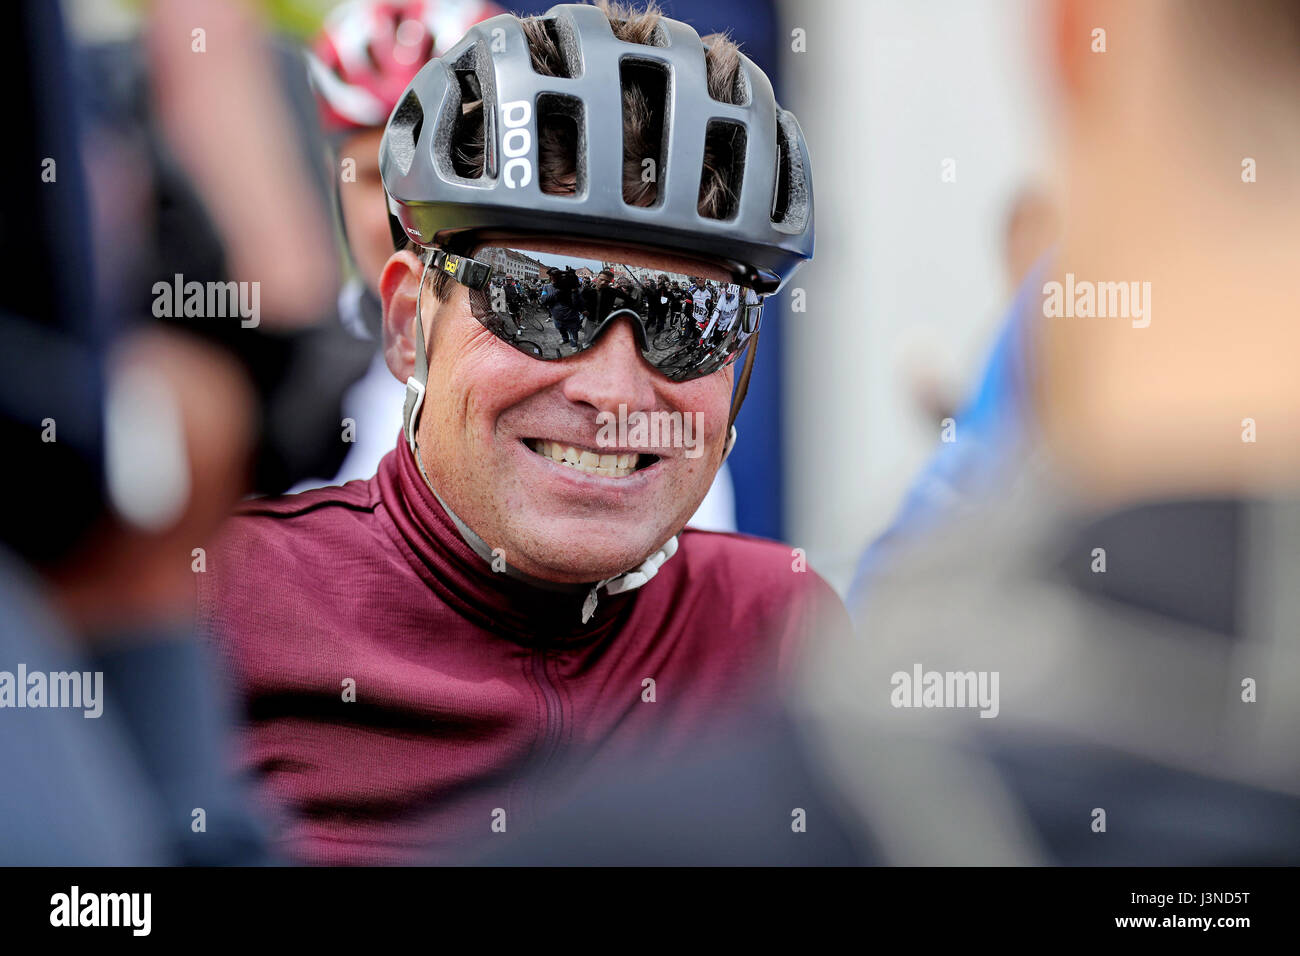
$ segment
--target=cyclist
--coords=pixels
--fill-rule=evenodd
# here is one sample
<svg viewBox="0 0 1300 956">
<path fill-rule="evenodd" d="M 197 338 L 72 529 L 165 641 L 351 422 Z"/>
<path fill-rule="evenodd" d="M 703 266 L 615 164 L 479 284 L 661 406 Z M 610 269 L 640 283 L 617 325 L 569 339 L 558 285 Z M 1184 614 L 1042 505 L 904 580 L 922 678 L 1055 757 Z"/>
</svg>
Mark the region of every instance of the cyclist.
<svg viewBox="0 0 1300 956">
<path fill-rule="evenodd" d="M 417 75 L 389 121 L 380 156 L 389 205 L 409 242 L 390 257 L 380 277 L 387 365 L 407 387 L 403 434 L 372 479 L 240 506 L 199 583 L 204 627 L 224 650 L 245 698 L 247 754 L 287 814 L 283 848 L 295 859 L 325 864 L 461 858 L 468 844 L 527 829 L 555 792 L 532 785 L 530 771 L 563 768 L 566 787 L 581 787 L 610 756 L 659 761 L 733 727 L 751 701 L 774 699 L 789 655 L 815 634 L 848 630 L 847 614 L 831 589 L 784 544 L 683 528 L 730 450 L 758 335 L 756 321 L 725 350 L 701 353 L 694 324 L 649 339 L 645 317 L 628 307 L 585 316 L 569 343 L 554 325 L 527 342 L 515 335 L 516 319 L 492 296 L 493 262 L 533 263 L 529 268 L 636 276 L 641 286 L 712 280 L 762 295 L 778 288 L 813 251 L 812 191 L 807 151 L 795 118 L 778 107 L 763 73 L 723 36 L 704 37 L 656 12 L 603 4 L 558 6 L 537 18 L 492 17 Z M 658 183 L 642 183 L 639 151 L 660 157 Z M 707 131 L 719 115 L 746 135 L 718 138 Z M 627 55 L 648 68 L 619 70 Z"/>
</svg>

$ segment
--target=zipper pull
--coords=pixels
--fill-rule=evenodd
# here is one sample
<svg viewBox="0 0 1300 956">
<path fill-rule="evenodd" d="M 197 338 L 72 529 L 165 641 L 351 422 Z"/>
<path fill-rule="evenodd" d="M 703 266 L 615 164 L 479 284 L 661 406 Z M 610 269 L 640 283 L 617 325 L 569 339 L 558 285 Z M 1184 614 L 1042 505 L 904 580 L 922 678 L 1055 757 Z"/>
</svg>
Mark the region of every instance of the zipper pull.
<svg viewBox="0 0 1300 956">
<path fill-rule="evenodd" d="M 582 623 L 586 625 L 596 610 L 598 598 L 598 589 L 602 585 L 598 584 L 589 591 L 582 608 Z"/>
</svg>

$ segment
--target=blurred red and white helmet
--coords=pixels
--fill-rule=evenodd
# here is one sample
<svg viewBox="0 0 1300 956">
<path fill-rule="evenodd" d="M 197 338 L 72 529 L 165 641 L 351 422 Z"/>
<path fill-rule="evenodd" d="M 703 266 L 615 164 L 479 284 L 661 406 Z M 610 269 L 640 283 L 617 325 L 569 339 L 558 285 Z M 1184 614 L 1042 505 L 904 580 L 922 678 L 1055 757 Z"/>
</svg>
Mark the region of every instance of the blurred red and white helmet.
<svg viewBox="0 0 1300 956">
<path fill-rule="evenodd" d="M 451 48 L 474 24 L 506 11 L 487 0 L 350 0 L 330 11 L 308 57 L 309 71 L 327 134 L 382 126 L 413 77 L 427 61 Z"/>
</svg>

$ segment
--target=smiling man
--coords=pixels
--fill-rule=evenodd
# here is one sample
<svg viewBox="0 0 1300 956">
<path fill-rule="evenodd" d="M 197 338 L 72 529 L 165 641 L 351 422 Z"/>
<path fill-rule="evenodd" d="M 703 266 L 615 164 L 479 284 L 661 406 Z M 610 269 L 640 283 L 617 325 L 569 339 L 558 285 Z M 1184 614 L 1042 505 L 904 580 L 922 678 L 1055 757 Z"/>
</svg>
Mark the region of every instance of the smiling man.
<svg viewBox="0 0 1300 956">
<path fill-rule="evenodd" d="M 529 21 L 506 15 L 485 21 L 415 78 L 389 122 L 380 156 L 396 234 L 407 238 L 381 272 L 386 364 L 407 389 L 403 433 L 372 479 L 242 506 L 200 577 L 200 609 L 210 635 L 225 651 L 245 699 L 245 755 L 284 812 L 283 846 L 293 859 L 324 864 L 461 859 L 484 842 L 526 832 L 551 799 L 596 779 L 608 758 L 666 761 L 709 736 L 727 737 L 754 704 L 779 693 L 783 663 L 807 638 L 848 627 L 842 604 L 794 550 L 763 540 L 684 529 L 737 437 L 733 426 L 756 345 L 762 295 L 776 290 L 812 252 L 812 196 L 807 154 L 797 122 L 775 104 L 767 78 L 724 37 L 699 38 L 686 24 L 617 7 L 565 5 Z M 692 322 L 662 326 L 671 288 L 712 288 L 746 308 L 706 342 Z M 609 428 L 609 420 L 691 421 L 695 430 Z"/>
</svg>

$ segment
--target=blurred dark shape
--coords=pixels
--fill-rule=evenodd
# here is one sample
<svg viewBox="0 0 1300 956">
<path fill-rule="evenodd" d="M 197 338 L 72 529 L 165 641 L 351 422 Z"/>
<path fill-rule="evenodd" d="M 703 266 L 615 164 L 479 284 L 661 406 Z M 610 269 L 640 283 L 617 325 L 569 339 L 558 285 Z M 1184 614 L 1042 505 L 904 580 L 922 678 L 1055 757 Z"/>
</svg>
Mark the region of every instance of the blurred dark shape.
<svg viewBox="0 0 1300 956">
<path fill-rule="evenodd" d="M 1080 529 L 1059 568 L 1067 581 L 1083 595 L 1092 595 L 1166 619 L 1209 630 L 1231 639 L 1245 622 L 1242 609 L 1245 566 L 1251 541 L 1248 505 L 1237 499 L 1158 502 L 1104 514 Z M 1076 558 L 1098 547 L 1105 549 L 1109 562 L 1105 573 L 1094 573 L 1088 563 Z"/>
<path fill-rule="evenodd" d="M 581 795 L 528 829 L 526 834 L 476 862 L 492 865 L 693 866 L 848 866 L 873 861 L 877 852 L 868 835 L 854 829 L 831 787 L 814 766 L 793 722 L 770 714 L 727 743 L 726 750 L 702 751 L 693 758 L 667 767 L 648 762 L 630 763 L 611 768 L 605 784 Z"/>
<path fill-rule="evenodd" d="M 0 440 L 5 448 L 5 488 L 13 501 L 58 500 L 61 507 L 48 509 L 8 508 L 3 524 L 3 540 L 26 559 L 43 564 L 57 560 L 84 534 L 102 510 L 103 432 L 101 416 L 83 413 L 99 406 L 103 385 L 102 346 L 109 337 L 102 312 L 94 307 L 91 265 L 84 252 L 89 233 L 89 201 L 83 180 L 72 75 L 60 67 L 69 63 L 56 10 L 47 5 L 23 3 L 0 41 L 0 51 L 32 93 L 13 97 L 11 123 L 14 139 L 0 155 L 0 253 L 8 279 L 0 288 L 0 325 L 5 345 L 0 351 Z M 57 443 L 44 443 L 39 439 L 47 417 L 57 422 Z M 51 159 L 56 183 L 41 181 Z"/>
</svg>

